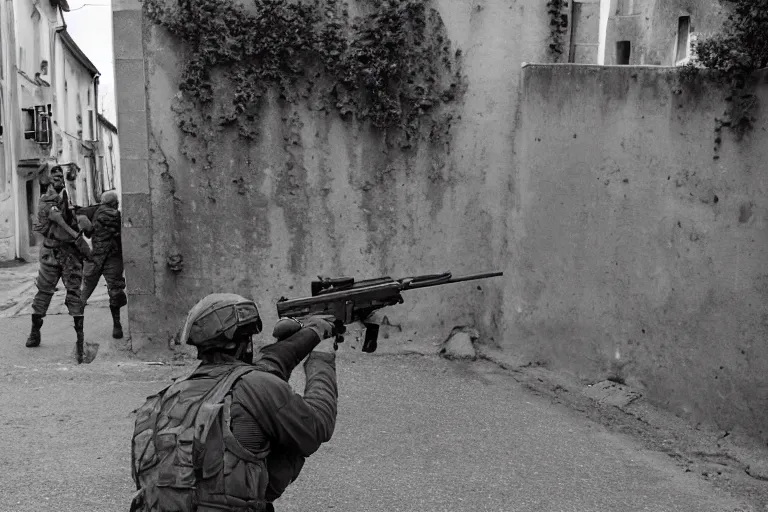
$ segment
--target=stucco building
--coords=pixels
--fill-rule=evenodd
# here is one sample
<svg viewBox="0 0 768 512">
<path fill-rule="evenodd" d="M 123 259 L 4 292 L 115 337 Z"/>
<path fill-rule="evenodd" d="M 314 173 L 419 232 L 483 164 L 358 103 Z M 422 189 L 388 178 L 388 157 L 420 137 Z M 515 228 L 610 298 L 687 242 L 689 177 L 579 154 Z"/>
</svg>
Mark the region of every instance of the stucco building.
<svg viewBox="0 0 768 512">
<path fill-rule="evenodd" d="M 723 4 L 718 0 L 573 0 L 569 6 L 568 51 L 563 54 L 562 62 L 607 65 L 641 65 L 674 66 L 684 64 L 690 60 L 692 43 L 699 35 L 711 34 L 720 28 L 725 16 Z"/>
<path fill-rule="evenodd" d="M 64 13 L 70 9 L 65 0 L 34 1 L 30 0 L 15 0 L 3 3 L 1 24 L 3 51 L 1 96 L 3 105 L 1 151 L 4 157 L 0 175 L 0 259 L 34 258 L 40 243 L 39 235 L 32 232 L 33 219 L 40 195 L 47 185 L 47 171 L 56 163 L 65 169 L 67 189 L 75 204 L 87 205 L 97 201 L 104 188 L 102 159 L 104 146 L 99 142 L 104 123 L 99 122 L 98 87 L 100 73 L 68 33 Z"/>
</svg>

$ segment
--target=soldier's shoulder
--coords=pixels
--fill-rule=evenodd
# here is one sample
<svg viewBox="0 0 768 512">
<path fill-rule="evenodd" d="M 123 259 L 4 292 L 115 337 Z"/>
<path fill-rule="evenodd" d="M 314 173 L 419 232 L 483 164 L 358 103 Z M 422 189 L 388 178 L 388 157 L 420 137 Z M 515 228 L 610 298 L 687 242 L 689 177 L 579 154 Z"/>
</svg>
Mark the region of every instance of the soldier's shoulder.
<svg viewBox="0 0 768 512">
<path fill-rule="evenodd" d="M 51 187 L 49 187 L 41 196 L 41 201 L 51 201 L 59 199 L 59 194 Z"/>
</svg>

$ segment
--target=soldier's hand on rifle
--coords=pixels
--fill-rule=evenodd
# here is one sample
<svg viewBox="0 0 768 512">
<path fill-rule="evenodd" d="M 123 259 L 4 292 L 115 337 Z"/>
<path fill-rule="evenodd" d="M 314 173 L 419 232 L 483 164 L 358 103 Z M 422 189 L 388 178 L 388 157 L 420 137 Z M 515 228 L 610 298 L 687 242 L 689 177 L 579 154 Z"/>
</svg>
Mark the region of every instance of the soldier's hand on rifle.
<svg viewBox="0 0 768 512">
<path fill-rule="evenodd" d="M 287 318 L 282 318 L 276 323 L 272 333 L 272 336 L 279 342 L 288 338 L 303 328 L 303 324 L 297 319 L 286 317 Z"/>
<path fill-rule="evenodd" d="M 342 334 L 346 331 L 345 327 L 341 322 L 337 322 L 333 315 L 318 315 L 309 317 L 304 322 L 304 326 L 313 330 L 318 334 L 322 341 L 314 350 L 320 352 L 329 352 L 334 351 L 338 348 L 338 344 L 344 341 Z M 332 340 L 332 343 L 326 343 L 326 340 Z M 327 348 L 332 346 L 332 349 Z"/>
<path fill-rule="evenodd" d="M 62 214 L 58 208 L 54 206 L 55 207 L 51 207 L 49 214 L 49 219 L 55 223 L 60 225 L 64 223 L 63 215 Z"/>
<path fill-rule="evenodd" d="M 312 329 L 313 331 L 317 333 L 321 340 L 334 336 L 336 334 L 334 322 L 335 318 L 331 315 L 319 315 L 307 317 L 303 322 L 304 327 Z"/>
</svg>

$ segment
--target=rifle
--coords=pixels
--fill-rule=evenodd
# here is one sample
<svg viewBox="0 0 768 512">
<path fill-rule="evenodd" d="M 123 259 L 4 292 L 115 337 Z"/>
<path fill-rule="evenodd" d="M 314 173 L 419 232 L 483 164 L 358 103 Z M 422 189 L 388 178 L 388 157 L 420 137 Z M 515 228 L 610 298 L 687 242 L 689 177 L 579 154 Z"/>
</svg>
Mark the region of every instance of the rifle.
<svg viewBox="0 0 768 512">
<path fill-rule="evenodd" d="M 343 332 L 343 326 L 358 321 L 362 322 L 366 332 L 362 351 L 369 353 L 376 352 L 379 325 L 366 320 L 375 311 L 385 307 L 405 303 L 400 292 L 416 289 L 501 276 L 503 272 L 482 273 L 453 278 L 450 272 L 440 274 L 434 274 L 394 279 L 386 277 L 357 281 L 350 277 L 334 278 L 321 277 L 311 283 L 311 297 L 292 299 L 281 297 L 276 304 L 279 318 L 299 318 L 314 315 L 333 315 L 339 332 Z"/>
</svg>

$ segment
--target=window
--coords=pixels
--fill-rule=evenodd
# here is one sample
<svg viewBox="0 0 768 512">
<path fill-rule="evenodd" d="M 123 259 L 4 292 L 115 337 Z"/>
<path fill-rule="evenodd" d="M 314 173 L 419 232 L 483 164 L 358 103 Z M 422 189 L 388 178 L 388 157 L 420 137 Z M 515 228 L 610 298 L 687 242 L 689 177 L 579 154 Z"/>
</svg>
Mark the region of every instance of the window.
<svg viewBox="0 0 768 512">
<path fill-rule="evenodd" d="M 19 49 L 18 69 L 24 72 L 27 68 L 26 56 L 26 52 L 24 47 L 20 46 Z"/>
<path fill-rule="evenodd" d="M 617 15 L 622 16 L 628 16 L 636 14 L 635 11 L 635 0 L 618 0 L 617 5 Z"/>
<path fill-rule="evenodd" d="M 94 113 L 93 109 L 89 109 L 88 112 L 88 128 L 89 140 L 93 141 L 97 139 L 94 135 Z"/>
<path fill-rule="evenodd" d="M 675 63 L 677 65 L 684 65 L 690 60 L 691 21 L 690 16 L 679 16 L 676 50 Z"/>
<path fill-rule="evenodd" d="M 616 65 L 628 65 L 630 61 L 631 47 L 630 41 L 618 41 L 616 44 Z"/>
<path fill-rule="evenodd" d="M 33 46 L 31 67 L 26 68 L 25 71 L 30 72 L 33 74 L 39 72 L 42 59 L 41 48 L 41 40 L 42 34 L 41 25 L 41 16 L 38 10 L 34 9 L 31 18 L 32 18 L 33 34 Z"/>
<path fill-rule="evenodd" d="M 25 116 L 24 139 L 33 139 L 36 143 L 43 144 L 50 144 L 52 132 L 51 113 L 51 104 L 36 106 L 32 108 L 22 109 Z"/>
</svg>

